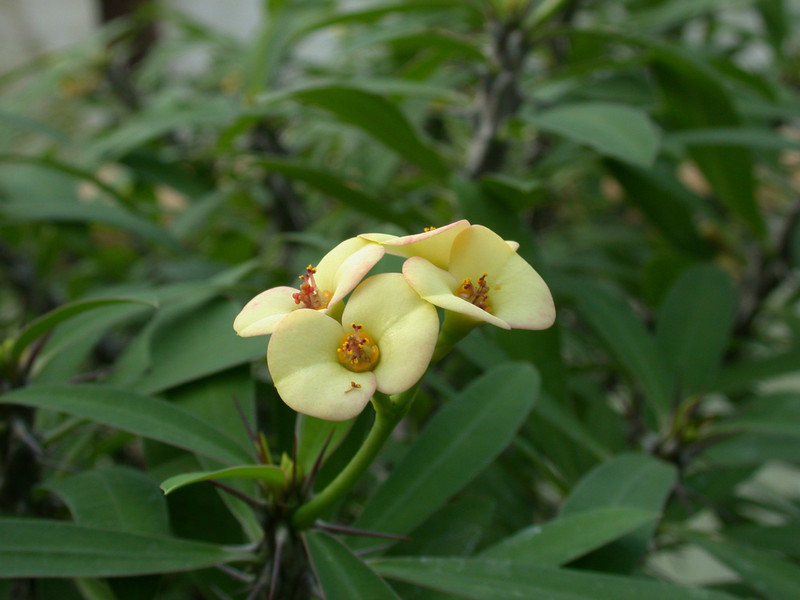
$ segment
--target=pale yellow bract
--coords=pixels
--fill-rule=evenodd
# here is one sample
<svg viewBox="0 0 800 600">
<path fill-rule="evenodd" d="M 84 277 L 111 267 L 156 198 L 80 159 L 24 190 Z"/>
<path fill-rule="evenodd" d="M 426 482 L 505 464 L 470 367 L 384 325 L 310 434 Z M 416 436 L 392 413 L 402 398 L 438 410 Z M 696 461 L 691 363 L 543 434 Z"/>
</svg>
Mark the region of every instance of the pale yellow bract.
<svg viewBox="0 0 800 600">
<path fill-rule="evenodd" d="M 398 272 L 371 276 L 356 288 L 344 309 L 341 323 L 326 314 L 309 310 L 295 311 L 284 318 L 272 334 L 267 353 L 268 366 L 278 393 L 287 405 L 299 412 L 327 420 L 346 420 L 359 414 L 376 391 L 389 395 L 400 393 L 409 389 L 420 379 L 428 367 L 437 339 L 439 324 L 436 309 L 417 295 Z M 358 323 L 379 348 L 379 358 L 368 370 L 354 371 L 342 364 L 336 354 L 343 337 L 353 332 L 352 323 Z"/>
</svg>

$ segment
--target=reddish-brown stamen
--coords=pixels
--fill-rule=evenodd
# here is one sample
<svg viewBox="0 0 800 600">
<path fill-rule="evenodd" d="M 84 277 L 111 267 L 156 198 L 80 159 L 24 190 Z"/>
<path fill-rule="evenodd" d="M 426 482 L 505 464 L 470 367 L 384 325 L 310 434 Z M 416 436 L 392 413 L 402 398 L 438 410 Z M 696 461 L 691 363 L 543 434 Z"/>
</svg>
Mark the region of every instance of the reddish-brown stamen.
<svg viewBox="0 0 800 600">
<path fill-rule="evenodd" d="M 300 308 L 323 309 L 327 307 L 331 297 L 331 293 L 326 290 L 319 290 L 314 277 L 316 269 L 309 264 L 305 275 L 298 276 L 303 282 L 300 286 L 300 291 L 292 294 L 294 301 Z"/>
<path fill-rule="evenodd" d="M 477 287 L 470 278 L 465 278 L 462 283 L 454 292 L 455 295 L 490 313 L 489 294 L 489 287 L 486 282 L 487 273 L 485 273 L 477 280 Z"/>
</svg>

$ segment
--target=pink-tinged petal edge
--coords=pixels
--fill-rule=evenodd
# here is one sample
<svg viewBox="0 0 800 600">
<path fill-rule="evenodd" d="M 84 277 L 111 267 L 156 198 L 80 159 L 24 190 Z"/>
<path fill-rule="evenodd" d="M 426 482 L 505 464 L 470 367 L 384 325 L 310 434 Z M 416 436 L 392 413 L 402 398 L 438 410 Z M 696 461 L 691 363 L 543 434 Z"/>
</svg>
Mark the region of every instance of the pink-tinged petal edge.
<svg viewBox="0 0 800 600">
<path fill-rule="evenodd" d="M 383 234 L 362 234 L 360 237 L 382 244 L 386 249 L 387 253 L 403 257 L 421 256 L 439 267 L 446 268 L 450 259 L 450 251 L 454 240 L 460 232 L 468 228 L 470 223 L 466 220 L 460 220 L 440 227 L 420 233 L 400 237 L 390 236 Z"/>
<path fill-rule="evenodd" d="M 509 325 L 502 319 L 478 307 L 455 295 L 454 292 L 460 283 L 448 272 L 438 268 L 427 261 L 418 257 L 407 259 L 403 266 L 403 275 L 411 286 L 423 299 L 432 304 L 451 311 L 459 313 L 480 321 L 486 322 L 504 329 L 510 329 Z"/>
<path fill-rule="evenodd" d="M 339 266 L 334 277 L 334 289 L 332 297 L 329 303 L 331 307 L 341 300 L 355 288 L 372 268 L 385 254 L 385 248 L 380 245 L 370 243 L 353 254 Z"/>
</svg>

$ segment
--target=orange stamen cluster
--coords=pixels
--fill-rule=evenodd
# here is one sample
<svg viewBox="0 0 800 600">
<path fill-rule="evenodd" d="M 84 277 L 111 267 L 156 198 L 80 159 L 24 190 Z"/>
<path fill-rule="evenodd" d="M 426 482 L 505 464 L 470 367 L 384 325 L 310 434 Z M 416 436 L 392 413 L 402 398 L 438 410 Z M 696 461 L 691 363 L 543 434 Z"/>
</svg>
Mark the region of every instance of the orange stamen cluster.
<svg viewBox="0 0 800 600">
<path fill-rule="evenodd" d="M 377 362 L 379 357 L 379 350 L 371 336 L 367 333 L 362 331 L 363 326 L 359 324 L 351 323 L 354 333 L 344 335 L 337 350 L 337 356 L 340 363 L 350 370 L 356 372 L 360 372 L 371 370 Z"/>
<path fill-rule="evenodd" d="M 301 308 L 322 309 L 326 308 L 331 297 L 331 293 L 327 290 L 321 291 L 318 287 L 314 278 L 314 274 L 316 273 L 316 269 L 308 264 L 306 275 L 299 276 L 303 283 L 300 286 L 300 291 L 293 294 L 292 296 L 296 304 Z"/>
<path fill-rule="evenodd" d="M 424 228 L 424 232 L 428 232 L 433 231 L 437 229 L 435 226 L 429 226 L 431 227 L 426 227 Z"/>
<path fill-rule="evenodd" d="M 489 287 L 486 282 L 487 274 L 486 272 L 477 280 L 477 287 L 470 278 L 465 278 L 460 286 L 455 290 L 454 294 L 459 297 L 490 313 L 490 306 L 488 297 L 489 293 Z"/>
</svg>

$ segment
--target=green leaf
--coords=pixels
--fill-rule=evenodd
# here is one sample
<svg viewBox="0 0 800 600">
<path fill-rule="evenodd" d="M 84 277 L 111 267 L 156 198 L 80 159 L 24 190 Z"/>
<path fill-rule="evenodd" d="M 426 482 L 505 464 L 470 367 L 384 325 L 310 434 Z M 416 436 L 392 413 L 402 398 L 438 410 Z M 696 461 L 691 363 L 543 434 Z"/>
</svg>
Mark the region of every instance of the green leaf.
<svg viewBox="0 0 800 600">
<path fill-rule="evenodd" d="M 286 487 L 286 479 L 284 471 L 279 467 L 271 465 L 258 465 L 254 466 L 244 466 L 232 467 L 219 470 L 187 473 L 171 477 L 159 484 L 165 495 L 184 486 L 199 482 L 230 478 L 242 478 L 262 481 L 270 487 L 282 489 Z"/>
<path fill-rule="evenodd" d="M 796 560 L 800 559 L 800 545 L 796 544 L 800 536 L 800 522 L 790 521 L 784 525 L 774 526 L 752 525 L 742 525 L 725 528 L 726 537 L 740 543 L 758 547 L 766 550 L 779 551 Z"/>
<path fill-rule="evenodd" d="M 49 480 L 40 487 L 57 495 L 68 507 L 76 523 L 97 528 L 135 533 L 166 536 L 170 534 L 166 502 L 155 481 L 143 473 L 127 467 L 114 466 L 107 468 L 83 472 L 60 479 Z"/>
<path fill-rule="evenodd" d="M 676 50 L 662 47 L 652 50 L 652 69 L 662 94 L 668 116 L 679 129 L 687 130 L 723 127 L 736 127 L 740 125 L 740 119 L 736 112 L 729 94 L 708 66 L 695 60 Z M 756 203 L 752 156 L 748 149 L 732 146 L 694 145 L 689 147 L 689 153 L 710 183 L 717 196 L 736 214 L 752 226 L 757 233 L 765 232 L 765 225 Z"/>
<path fill-rule="evenodd" d="M 800 464 L 800 453 L 797 452 L 798 444 L 797 436 L 790 436 L 765 433 L 742 433 L 728 437 L 709 446 L 698 458 L 707 461 L 715 467 L 734 466 L 762 466 L 766 461 L 775 460 L 791 464 Z"/>
<path fill-rule="evenodd" d="M 99 161 L 108 161 L 123 157 L 135 149 L 144 145 L 181 127 L 197 128 L 202 126 L 217 127 L 227 124 L 241 114 L 242 110 L 240 103 L 221 96 L 211 97 L 203 97 L 199 95 L 191 95 L 192 102 L 174 101 L 157 103 L 143 110 L 135 112 L 128 116 L 120 126 L 108 128 L 107 133 L 92 143 L 88 148 L 91 157 Z"/>
<path fill-rule="evenodd" d="M 644 31 L 661 32 L 691 19 L 708 13 L 712 13 L 728 7 L 749 3 L 753 0 L 671 0 L 669 1 L 655 4 L 655 7 L 635 12 L 626 21 L 626 29 L 633 31 Z M 645 6 L 652 6 L 652 4 L 645 4 Z"/>
<path fill-rule="evenodd" d="M 596 467 L 578 482 L 564 502 L 560 514 L 562 518 L 602 507 L 630 507 L 660 513 L 676 480 L 676 470 L 672 465 L 643 454 L 620 454 Z M 593 566 L 603 566 L 604 570 L 626 571 L 632 569 L 645 552 L 655 528 L 655 523 L 642 527 L 601 550 L 602 559 L 596 554 L 589 557 Z"/>
<path fill-rule="evenodd" d="M 599 460 L 604 460 L 610 457 L 610 451 L 603 446 L 595 437 L 591 431 L 566 408 L 548 394 L 542 393 L 534 409 L 534 414 L 536 418 L 546 422 L 548 426 L 560 431 L 575 444 L 581 446 Z"/>
<path fill-rule="evenodd" d="M 175 238 L 165 229 L 152 222 L 134 214 L 121 205 L 104 203 L 97 201 L 87 203 L 56 199 L 44 201 L 17 200 L 0 201 L 0 215 L 10 222 L 58 222 L 101 223 L 117 227 L 138 235 L 146 239 L 166 245 L 176 249 L 180 247 Z"/>
<path fill-rule="evenodd" d="M 377 572 L 387 577 L 437 590 L 470 600 L 508 600 L 512 598 L 521 598 L 556 600 L 674 600 L 734 600 L 730 595 L 706 590 L 672 585 L 638 578 L 622 577 L 576 570 L 541 567 L 507 561 L 477 559 L 420 557 L 411 558 L 381 559 L 369 562 Z"/>
<path fill-rule="evenodd" d="M 681 536 L 696 543 L 737 572 L 748 585 L 770 600 L 783 600 L 800 597 L 800 567 L 782 559 L 778 555 L 733 542 L 712 540 L 705 535 L 686 533 Z"/>
<path fill-rule="evenodd" d="M 305 540 L 315 573 L 326 598 L 332 599 L 365 600 L 400 600 L 392 590 L 372 569 L 340 542 L 324 532 L 309 531 L 304 534 Z"/>
<path fill-rule="evenodd" d="M 354 6 L 348 9 L 343 8 L 334 14 L 326 13 L 324 17 L 310 24 L 308 28 L 309 31 L 332 25 L 372 23 L 388 15 L 403 13 L 445 10 L 451 8 L 471 10 L 482 16 L 478 9 L 470 3 L 462 0 L 398 0 L 385 2 L 373 3 L 365 7 L 359 6 Z"/>
<path fill-rule="evenodd" d="M 381 96 L 352 87 L 341 85 L 325 85 L 299 89 L 291 92 L 290 97 L 298 101 L 321 108 L 332 113 L 343 122 L 359 128 L 410 162 L 439 177 L 444 177 L 449 171 L 439 154 L 422 140 L 407 118 L 396 105 Z"/>
<path fill-rule="evenodd" d="M 596 332 L 611 354 L 631 376 L 639 382 L 644 392 L 645 400 L 662 424 L 666 423 L 671 410 L 672 394 L 672 382 L 666 364 L 655 339 L 650 334 L 632 308 L 625 299 L 610 291 L 587 280 L 564 281 L 564 292 L 574 299 L 575 307 L 581 317 Z"/>
<path fill-rule="evenodd" d="M 738 127 L 718 127 L 705 129 L 687 130 L 671 133 L 665 138 L 665 145 L 678 144 L 684 145 L 721 146 L 732 146 L 756 148 L 770 150 L 800 150 L 800 141 L 790 138 L 768 129 L 762 129 Z"/>
<path fill-rule="evenodd" d="M 459 59 L 482 63 L 487 59 L 478 43 L 470 39 L 458 36 L 450 32 L 415 26 L 409 28 L 402 28 L 398 30 L 388 29 L 368 38 L 364 43 L 358 43 L 351 46 L 348 50 L 363 50 L 363 46 L 370 46 L 379 44 L 390 45 L 400 51 L 407 49 L 416 50 L 421 47 L 426 48 L 429 52 L 435 50 L 449 54 L 460 55 Z"/>
<path fill-rule="evenodd" d="M 480 558 L 496 560 L 506 560 L 543 566 L 558 566 L 566 563 L 656 520 L 658 515 L 652 511 L 629 507 L 604 507 L 566 515 L 539 525 L 535 525 L 522 530 L 481 552 Z"/>
<path fill-rule="evenodd" d="M 0 519 L 0 577 L 24 578 L 55 577 L 93 577 L 135 575 L 194 570 L 233 561 L 251 560 L 252 556 L 247 552 L 204 543 L 163 536 L 154 536 L 87 527 L 59 521 L 32 519 Z"/>
<path fill-rule="evenodd" d="M 529 364 L 511 363 L 494 368 L 475 380 L 462 392 L 446 404 L 433 418 L 387 479 L 370 498 L 353 526 L 358 528 L 405 535 L 423 521 L 484 469 L 509 444 L 531 410 L 539 391 L 539 376 Z"/>
<path fill-rule="evenodd" d="M 129 383 L 138 391 L 149 393 L 159 392 L 259 358 L 264 359 L 266 352 L 266 340 L 262 338 L 239 338 L 233 330 L 232 324 L 241 307 L 225 299 L 217 299 L 189 311 L 181 311 L 171 319 L 160 322 L 146 341 L 149 347 L 151 366 L 139 380 Z"/>
<path fill-rule="evenodd" d="M 708 391 L 716 377 L 716 373 L 729 342 L 738 305 L 736 288 L 731 278 L 727 273 L 712 265 L 698 265 L 684 271 L 670 289 L 659 310 L 656 333 L 664 355 L 671 366 L 684 394 L 694 394 Z"/>
<path fill-rule="evenodd" d="M 708 430 L 709 435 L 742 431 L 777 436 L 785 436 L 800 437 L 800 395 L 788 392 L 758 398 L 746 405 L 740 414 L 723 419 L 711 426 Z"/>
<path fill-rule="evenodd" d="M 652 226 L 659 230 L 667 240 L 677 248 L 698 256 L 710 256 L 712 252 L 710 245 L 700 236 L 695 225 L 694 212 L 700 204 L 700 199 L 694 196 L 687 190 L 669 173 L 662 169 L 642 169 L 616 161 L 610 160 L 604 163 L 610 173 L 624 189 L 627 200 L 641 210 Z"/>
<path fill-rule="evenodd" d="M 647 168 L 653 164 L 660 147 L 660 130 L 644 111 L 628 105 L 597 102 L 584 102 L 580 103 L 565 104 L 526 116 L 527 120 L 541 130 L 563 136 L 578 143 L 587 145 L 604 155 L 614 157 L 631 164 Z"/>
<path fill-rule="evenodd" d="M 733 363 L 721 369 L 712 389 L 725 392 L 739 392 L 747 390 L 761 382 L 800 370 L 800 348 L 795 348 L 787 352 L 761 359 L 753 360 L 744 360 Z"/>
<path fill-rule="evenodd" d="M 320 465 L 337 449 L 350 430 L 353 424 L 353 419 L 345 421 L 329 421 L 305 415 L 299 414 L 296 422 L 297 460 L 300 472 L 306 476 L 310 473 L 324 449 L 324 455 L 321 460 Z"/>
<path fill-rule="evenodd" d="M 246 463 L 254 460 L 239 445 L 213 426 L 173 404 L 125 390 L 120 390 L 98 385 L 36 385 L 22 388 L 0 396 L 0 404 L 17 404 L 51 410 L 85 418 L 145 437 L 156 440 L 213 458 L 227 464 Z"/>
<path fill-rule="evenodd" d="M 473 553 L 483 537 L 491 528 L 496 506 L 494 499 L 486 495 L 467 493 L 460 495 L 432 515 L 410 533 L 407 540 L 400 541 L 388 550 L 389 554 L 397 556 L 467 556 Z"/>
<path fill-rule="evenodd" d="M 130 303 L 144 304 L 155 307 L 157 303 L 135 298 L 100 298 L 73 302 L 61 306 L 38 318 L 25 326 L 15 339 L 9 355 L 11 360 L 17 361 L 27 347 L 46 333 L 61 323 L 77 315 L 96 308 L 113 304 Z"/>
</svg>

